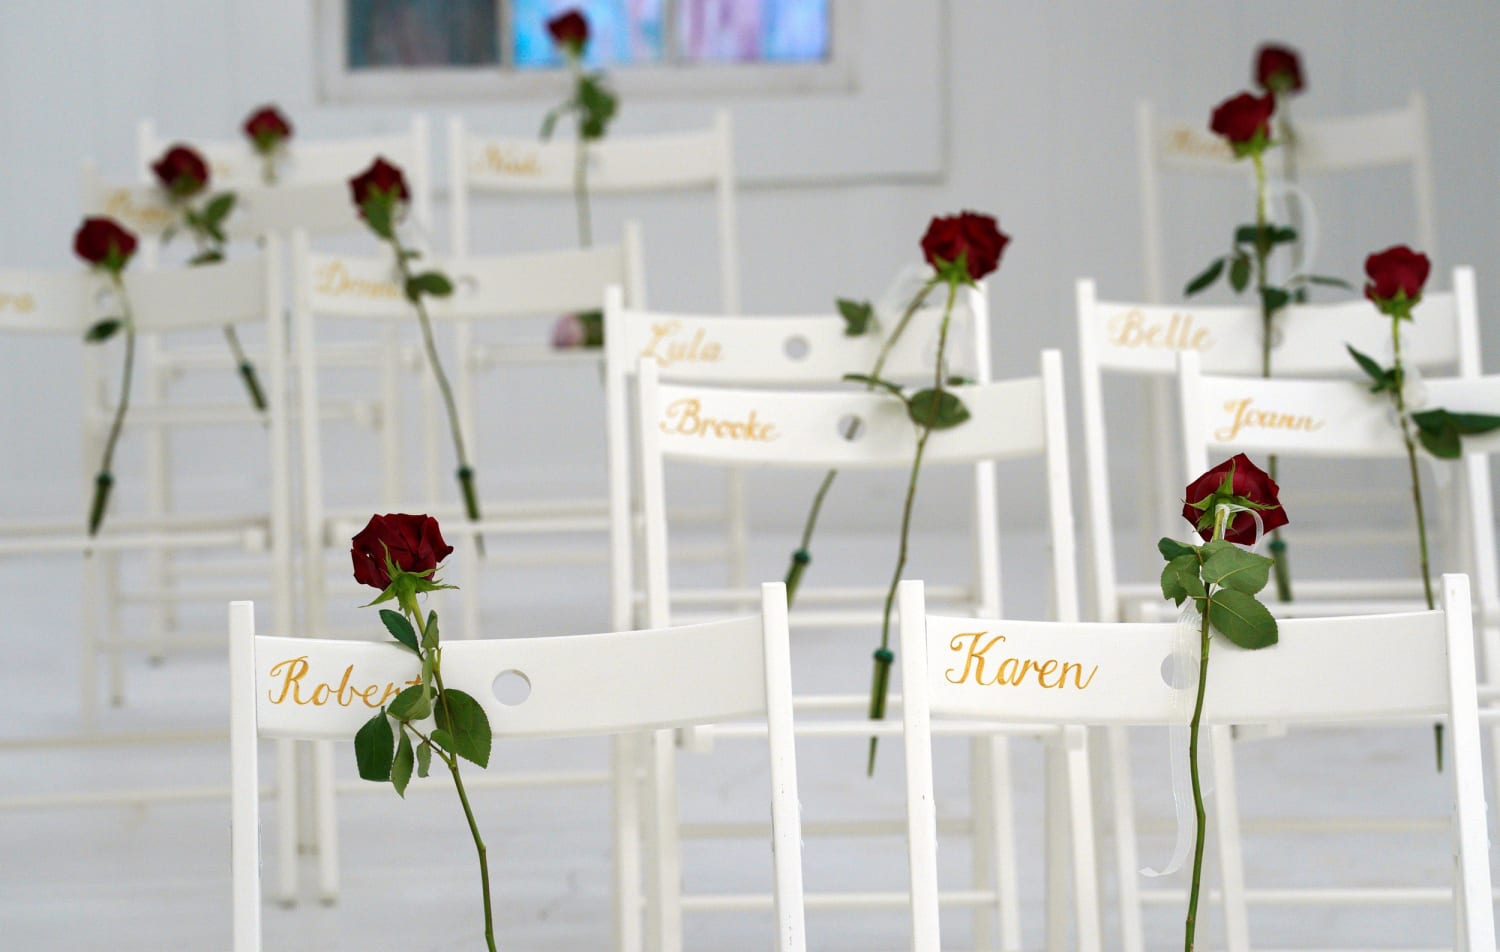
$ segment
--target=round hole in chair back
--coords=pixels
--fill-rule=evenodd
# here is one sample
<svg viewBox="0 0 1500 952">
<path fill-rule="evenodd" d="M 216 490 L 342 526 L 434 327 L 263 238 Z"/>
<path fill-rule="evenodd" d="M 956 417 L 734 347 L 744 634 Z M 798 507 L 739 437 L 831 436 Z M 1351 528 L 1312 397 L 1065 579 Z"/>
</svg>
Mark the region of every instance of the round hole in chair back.
<svg viewBox="0 0 1500 952">
<path fill-rule="evenodd" d="M 794 335 L 787 338 L 784 344 L 784 353 L 790 360 L 799 361 L 805 359 L 810 352 L 810 345 L 807 339 L 800 335 Z"/>
<path fill-rule="evenodd" d="M 838 421 L 837 430 L 840 437 L 847 441 L 853 442 L 862 436 L 863 430 L 863 420 L 855 414 L 847 414 Z"/>
<path fill-rule="evenodd" d="M 526 701 L 531 693 L 532 688 L 530 680 L 523 672 L 513 669 L 508 669 L 499 673 L 492 682 L 492 693 L 499 702 L 508 706 L 516 706 Z"/>
<path fill-rule="evenodd" d="M 1197 678 L 1197 668 L 1195 660 L 1189 655 L 1184 653 L 1174 653 L 1163 658 L 1160 669 L 1161 678 L 1166 685 L 1175 689 L 1184 690 L 1195 687 Z"/>
</svg>

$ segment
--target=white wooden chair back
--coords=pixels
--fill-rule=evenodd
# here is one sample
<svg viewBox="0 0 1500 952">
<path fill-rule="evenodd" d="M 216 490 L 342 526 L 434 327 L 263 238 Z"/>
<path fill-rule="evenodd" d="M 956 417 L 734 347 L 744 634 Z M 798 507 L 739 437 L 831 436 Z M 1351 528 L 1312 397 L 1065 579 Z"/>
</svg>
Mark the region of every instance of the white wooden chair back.
<svg viewBox="0 0 1500 952">
<path fill-rule="evenodd" d="M 914 949 L 920 952 L 939 950 L 936 860 L 936 814 L 933 802 L 931 732 L 932 717 L 1075 725 L 1168 725 L 1181 723 L 1180 692 L 1164 682 L 1165 663 L 1178 649 L 1177 623 L 1063 623 L 928 616 L 921 582 L 905 581 L 899 593 Z M 1449 574 L 1442 579 L 1442 610 L 1418 613 L 1282 621 L 1277 646 L 1249 652 L 1221 640 L 1214 648 L 1203 718 L 1205 724 L 1229 725 L 1382 721 L 1403 717 L 1435 717 L 1451 725 L 1453 755 L 1449 772 L 1454 808 L 1455 906 L 1467 927 L 1466 950 L 1492 950 L 1495 942 L 1467 577 Z"/>
<path fill-rule="evenodd" d="M 1117 620 L 1119 582 L 1114 559 L 1114 527 L 1109 496 L 1110 475 L 1104 389 L 1105 374 L 1161 379 L 1176 373 L 1178 354 L 1191 351 L 1212 374 L 1260 375 L 1261 315 L 1255 306 L 1169 306 L 1099 300 L 1093 280 L 1080 279 L 1076 287 L 1091 570 L 1094 600 L 1099 620 Z M 1358 372 L 1345 347 L 1348 343 L 1380 360 L 1390 353 L 1389 323 L 1365 300 L 1330 304 L 1293 305 L 1279 316 L 1272 358 L 1277 376 L 1351 376 Z M 1428 293 L 1414 312 L 1420 331 L 1404 344 L 1404 358 L 1423 371 L 1456 369 L 1462 375 L 1478 375 L 1480 352 L 1474 271 L 1462 266 L 1453 270 L 1453 291 Z M 1143 435 L 1170 445 L 1163 433 Z M 1162 475 L 1178 473 L 1174 463 Z"/>
<path fill-rule="evenodd" d="M 712 190 L 716 205 L 722 306 L 725 314 L 738 313 L 740 301 L 733 145 L 729 113 L 720 110 L 709 128 L 692 132 L 610 137 L 588 145 L 588 188 L 595 195 Z M 531 137 L 486 136 L 470 132 L 461 116 L 449 118 L 450 249 L 462 256 L 469 247 L 469 203 L 476 195 L 571 195 L 575 187 L 575 142 L 565 133 L 546 143 Z"/>
<path fill-rule="evenodd" d="M 726 316 L 654 311 L 627 305 L 624 288 L 609 288 L 605 297 L 605 364 L 610 484 L 610 507 L 613 625 L 623 628 L 631 624 L 635 567 L 635 546 L 631 506 L 634 484 L 631 381 L 641 360 L 652 360 L 661 380 L 717 386 L 783 388 L 853 387 L 841 380 L 846 373 L 869 373 L 877 358 L 888 327 L 877 334 L 847 336 L 843 318 L 834 314 L 759 316 Z M 942 311 L 940 305 L 920 309 L 887 357 L 883 376 L 896 381 L 922 381 L 931 375 Z M 960 289 L 952 325 L 969 331 L 952 339 L 950 346 L 968 350 L 976 382 L 991 380 L 987 286 Z M 977 480 L 993 484 L 992 466 L 983 463 L 976 471 Z"/>
<path fill-rule="evenodd" d="M 733 389 L 661 382 L 655 361 L 647 359 L 639 362 L 637 374 L 637 425 L 645 533 L 647 624 L 660 625 L 668 619 L 668 558 L 663 479 L 664 461 L 754 467 L 838 469 L 909 468 L 916 431 L 902 402 L 887 394 Z M 1041 457 L 1046 464 L 1055 610 L 1064 618 L 1076 612 L 1072 519 L 1061 358 L 1057 351 L 1044 351 L 1040 376 L 954 388 L 977 421 L 1004 421 L 1004 425 L 971 424 L 933 433 L 924 459 L 930 463 L 991 465 L 998 460 Z M 978 604 L 999 604 L 999 566 L 993 469 L 988 467 L 975 486 Z M 857 439 L 844 437 L 849 420 L 860 421 Z"/>
<path fill-rule="evenodd" d="M 755 717 L 768 719 L 777 948 L 783 952 L 804 951 L 800 824 L 792 718 L 790 661 L 785 592 L 780 584 L 762 585 L 760 616 L 676 628 L 602 634 L 449 642 L 443 649 L 446 686 L 469 693 L 484 707 L 496 739 L 621 734 Z M 234 952 L 260 951 L 258 737 L 349 741 L 364 722 L 420 671 L 413 654 L 396 644 L 256 635 L 252 602 L 235 602 L 230 605 L 231 749 L 233 779 Z M 517 673 L 530 685 L 529 695 L 519 704 L 498 701 L 492 685 L 501 674 Z"/>
<path fill-rule="evenodd" d="M 1294 124 L 1298 139 L 1296 160 L 1299 173 L 1313 175 L 1385 167 L 1409 167 L 1419 247 L 1435 259 L 1437 248 L 1434 214 L 1436 205 L 1425 101 L 1420 93 L 1412 93 L 1405 107 L 1353 116 L 1322 118 L 1297 116 Z M 1168 173 L 1249 177 L 1249 163 L 1236 161 L 1225 142 L 1208 130 L 1206 122 L 1159 118 L 1152 103 L 1143 100 L 1137 107 L 1137 159 L 1143 217 L 1143 247 L 1147 301 L 1158 302 L 1165 300 L 1161 180 Z M 1270 172 L 1277 174 L 1283 160 L 1282 149 L 1272 149 L 1269 154 Z"/>
</svg>

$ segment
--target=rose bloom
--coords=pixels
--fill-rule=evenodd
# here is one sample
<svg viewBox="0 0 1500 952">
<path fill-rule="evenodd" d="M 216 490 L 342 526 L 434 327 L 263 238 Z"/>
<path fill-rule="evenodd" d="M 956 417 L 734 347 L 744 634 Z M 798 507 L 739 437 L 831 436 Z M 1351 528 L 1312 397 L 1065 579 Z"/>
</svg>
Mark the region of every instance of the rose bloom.
<svg viewBox="0 0 1500 952">
<path fill-rule="evenodd" d="M 1255 70 L 1256 80 L 1262 89 L 1277 94 L 1303 91 L 1304 84 L 1299 55 L 1293 48 L 1279 44 L 1264 44 L 1257 52 Z"/>
<path fill-rule="evenodd" d="M 264 151 L 271 149 L 292 135 L 292 124 L 274 105 L 266 105 L 253 112 L 246 120 L 242 127 L 243 131 L 253 142 L 257 150 Z"/>
<path fill-rule="evenodd" d="M 93 265 L 108 267 L 115 271 L 121 269 L 136 251 L 137 241 L 135 236 L 112 219 L 105 217 L 86 217 L 74 236 L 74 251 L 79 257 Z"/>
<path fill-rule="evenodd" d="M 559 317 L 553 325 L 551 337 L 551 344 L 554 349 L 569 349 L 582 347 L 587 339 L 587 330 L 577 314 L 566 314 Z"/>
<path fill-rule="evenodd" d="M 429 515 L 389 514 L 372 516 L 365 528 L 351 539 L 351 552 L 354 578 L 358 582 L 383 591 L 391 582 L 386 563 L 387 554 L 399 569 L 408 573 L 418 574 L 433 570 L 454 550 L 443 541 L 438 521 Z"/>
<path fill-rule="evenodd" d="M 1270 94 L 1258 97 L 1250 93 L 1241 93 L 1221 103 L 1212 113 L 1210 127 L 1213 132 L 1222 136 L 1233 145 L 1249 145 L 1260 133 L 1267 142 L 1271 138 L 1270 121 L 1275 109 L 1275 97 Z"/>
<path fill-rule="evenodd" d="M 1233 468 L 1232 494 L 1269 508 L 1257 510 L 1263 530 L 1267 533 L 1288 523 L 1287 514 L 1279 502 L 1279 488 L 1276 482 L 1242 453 L 1217 465 L 1186 486 L 1182 515 L 1196 528 L 1205 511 L 1193 506 L 1218 491 L 1227 473 Z M 1250 545 L 1257 541 L 1256 521 L 1250 512 L 1236 512 L 1227 527 L 1224 538 L 1231 543 Z M 1212 524 L 1197 530 L 1205 541 L 1212 540 Z"/>
<path fill-rule="evenodd" d="M 590 31 L 587 19 L 579 8 L 572 8 L 550 19 L 546 23 L 547 31 L 558 46 L 566 48 L 576 55 L 580 56 L 589 39 Z"/>
<path fill-rule="evenodd" d="M 969 280 L 976 281 L 996 270 L 1003 252 L 1011 238 L 999 230 L 996 219 L 991 216 L 965 211 L 956 216 L 933 218 L 921 241 L 921 248 L 928 263 L 941 271 L 943 264 L 952 264 L 964 255 Z"/>
<path fill-rule="evenodd" d="M 178 144 L 169 148 L 158 161 L 152 164 L 151 169 L 162 186 L 172 195 L 179 198 L 192 196 L 203 190 L 209 182 L 209 170 L 206 161 L 197 151 L 185 145 Z"/>
<path fill-rule="evenodd" d="M 368 200 L 379 195 L 393 195 L 397 201 L 405 202 L 409 200 L 409 191 L 401 169 L 387 161 L 382 157 L 377 157 L 368 169 L 353 178 L 349 182 L 354 203 L 362 209 Z"/>
<path fill-rule="evenodd" d="M 1431 264 L 1427 256 L 1404 245 L 1398 245 L 1368 256 L 1365 263 L 1365 270 L 1369 280 L 1365 287 L 1365 296 L 1388 314 L 1386 304 L 1393 301 L 1405 304 L 1407 310 L 1420 299 L 1424 285 L 1430 273 Z"/>
</svg>

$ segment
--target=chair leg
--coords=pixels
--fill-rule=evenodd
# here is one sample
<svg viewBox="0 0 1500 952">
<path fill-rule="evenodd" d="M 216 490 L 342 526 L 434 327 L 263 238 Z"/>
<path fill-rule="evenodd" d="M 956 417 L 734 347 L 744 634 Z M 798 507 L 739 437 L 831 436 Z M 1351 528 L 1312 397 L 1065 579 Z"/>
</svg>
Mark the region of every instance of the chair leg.
<svg viewBox="0 0 1500 952">
<path fill-rule="evenodd" d="M 641 809 L 639 793 L 639 772 L 641 752 L 640 738 L 635 735 L 617 735 L 612 742 L 614 866 L 614 947 L 617 952 L 642 952 L 641 916 L 642 908 L 641 886 L 642 842 Z"/>
<path fill-rule="evenodd" d="M 1231 727 L 1217 724 L 1211 728 L 1213 770 L 1216 788 L 1213 812 L 1219 840 L 1220 871 L 1227 952 L 1249 952 L 1250 946 L 1245 891 L 1244 872 L 1234 760 L 1234 744 Z"/>
<path fill-rule="evenodd" d="M 1123 952 L 1145 952 L 1140 890 L 1138 877 L 1140 868 L 1133 793 L 1131 782 L 1129 737 L 1126 728 L 1114 726 L 1105 729 L 1112 804 L 1119 907 L 1121 944 Z"/>
<path fill-rule="evenodd" d="M 92 730 L 98 727 L 98 664 L 102 577 L 101 552 L 85 553 L 82 574 L 82 597 L 80 633 L 80 719 L 85 730 Z"/>
<path fill-rule="evenodd" d="M 1000 918 L 1000 897 L 996 885 L 995 867 L 1000 849 L 995 842 L 992 802 L 994 797 L 990 750 L 986 737 L 976 736 L 970 740 L 971 866 L 972 888 L 978 892 L 989 891 L 994 898 L 988 905 L 976 905 L 972 912 L 972 944 L 975 949 L 988 950 L 995 947 L 995 928 Z"/>
<path fill-rule="evenodd" d="M 1062 738 L 1048 738 L 1045 744 L 1045 796 L 1044 809 L 1046 884 L 1046 947 L 1049 952 L 1065 952 L 1069 949 L 1068 894 L 1070 888 L 1068 855 L 1069 843 L 1067 790 L 1068 780 L 1066 754 Z"/>
<path fill-rule="evenodd" d="M 336 793 L 332 743 L 325 741 L 318 741 L 313 743 L 313 786 L 315 793 L 315 812 L 317 839 L 320 899 L 326 904 L 337 900 L 340 888 L 340 877 L 335 797 Z"/>
<path fill-rule="evenodd" d="M 1019 952 L 1022 946 L 1020 897 L 1013 795 L 1014 790 L 1010 753 L 1010 738 L 1003 736 L 991 736 L 983 740 L 989 748 L 987 764 L 990 780 L 987 796 L 989 814 L 985 822 L 993 843 L 990 849 L 995 861 L 995 887 L 998 898 L 997 909 L 999 948 L 1004 952 Z"/>
<path fill-rule="evenodd" d="M 732 467 L 727 471 L 726 500 L 726 521 L 727 541 L 729 548 L 730 586 L 737 589 L 746 585 L 746 506 L 744 473 L 741 469 Z"/>
<path fill-rule="evenodd" d="M 478 639 L 481 634 L 481 616 L 480 595 L 483 587 L 480 580 L 480 558 L 478 552 L 478 537 L 469 535 L 461 545 L 463 550 L 460 571 L 460 585 L 462 589 L 460 601 L 460 608 L 462 615 L 460 630 L 461 637 L 468 639 Z"/>
<path fill-rule="evenodd" d="M 122 707 L 125 700 L 124 656 L 121 649 L 123 628 L 123 602 L 121 596 L 122 588 L 120 580 L 121 560 L 117 552 L 106 552 L 98 554 L 102 561 L 101 570 L 103 589 L 102 596 L 104 615 L 104 636 L 109 699 L 112 707 Z"/>
<path fill-rule="evenodd" d="M 675 731 L 670 730 L 653 731 L 650 743 L 650 762 L 648 768 L 648 808 L 652 814 L 651 831 L 653 843 L 647 892 L 647 948 L 655 952 L 682 952 L 680 837 L 677 812 Z"/>
<path fill-rule="evenodd" d="M 279 739 L 275 744 L 276 752 L 277 859 L 278 864 L 277 901 L 286 906 L 294 905 L 297 896 L 299 859 L 298 850 L 298 825 L 299 773 L 297 769 L 297 742 Z"/>
<path fill-rule="evenodd" d="M 1076 928 L 1075 947 L 1081 952 L 1102 952 L 1102 942 L 1097 871 L 1097 859 L 1087 729 L 1080 727 L 1066 729 L 1063 739 L 1065 752 L 1072 851 L 1073 884 Z"/>
</svg>

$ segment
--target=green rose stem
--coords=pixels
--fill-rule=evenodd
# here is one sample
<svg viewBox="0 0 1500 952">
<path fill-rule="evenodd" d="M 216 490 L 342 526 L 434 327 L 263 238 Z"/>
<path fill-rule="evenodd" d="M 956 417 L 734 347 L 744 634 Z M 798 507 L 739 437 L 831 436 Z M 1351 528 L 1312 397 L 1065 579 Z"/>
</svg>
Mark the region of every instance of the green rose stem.
<svg viewBox="0 0 1500 952">
<path fill-rule="evenodd" d="M 112 474 L 112 461 L 128 409 L 132 385 L 136 338 L 132 314 L 120 270 L 110 269 L 110 279 L 119 298 L 125 341 L 125 351 L 120 394 L 95 483 L 95 487 L 88 518 L 88 533 L 91 538 L 96 535 L 103 521 L 114 480 Z"/>
<path fill-rule="evenodd" d="M 439 358 L 430 319 L 420 293 L 407 293 L 417 313 L 427 358 L 444 400 L 455 450 L 459 465 L 456 471 L 464 502 L 466 514 L 471 522 L 479 522 L 481 515 L 474 479 L 475 473 L 469 461 L 455 400 L 450 383 Z M 413 276 L 409 264 L 410 253 L 403 247 L 392 228 L 387 239 L 394 250 L 403 288 L 410 288 Z M 485 549 L 482 534 L 474 535 L 477 552 L 483 557 Z"/>
<path fill-rule="evenodd" d="M 1189 749 L 1189 764 L 1196 819 L 1196 831 L 1193 867 L 1185 926 L 1185 952 L 1193 951 L 1197 909 L 1200 892 L 1203 858 L 1206 840 L 1206 817 L 1201 784 L 1198 757 L 1201 718 L 1206 691 L 1210 643 L 1210 622 L 1211 600 L 1205 596 L 1200 626 L 1200 661 L 1195 705 L 1190 726 Z M 1227 507 L 1220 506 L 1216 509 L 1212 542 L 1224 539 L 1228 514 Z"/>
<path fill-rule="evenodd" d="M 587 140 L 584 127 L 588 117 L 584 109 L 579 107 L 576 118 L 576 129 L 574 173 L 574 194 L 578 220 L 578 229 L 580 245 L 586 248 L 591 247 L 592 238 L 591 225 L 591 215 L 587 184 Z M 581 89 L 583 81 L 582 58 L 579 53 L 569 53 L 567 58 L 574 81 L 575 89 Z"/>
<path fill-rule="evenodd" d="M 798 547 L 792 555 L 784 580 L 789 607 L 794 602 L 795 596 L 806 568 L 811 562 L 810 545 L 823 503 L 838 474 L 838 469 L 830 469 L 825 474 L 815 494 L 805 522 Z M 871 381 L 866 383 L 867 391 L 874 389 L 876 385 L 873 380 L 879 379 L 890 352 L 932 290 L 940 281 L 935 278 L 925 283 L 913 298 L 890 335 L 883 344 L 870 374 Z M 854 435 L 852 431 L 844 433 L 850 438 Z"/>
<path fill-rule="evenodd" d="M 1269 286 L 1268 259 L 1272 246 L 1267 208 L 1267 185 L 1263 147 L 1251 151 L 1256 181 L 1256 238 L 1254 246 L 1256 281 L 1262 316 L 1262 376 L 1269 379 L 1272 375 L 1272 344 L 1274 311 L 1269 302 L 1267 291 Z M 1270 548 L 1275 559 L 1273 568 L 1278 600 L 1285 603 L 1293 600 L 1289 568 L 1285 554 L 1287 546 L 1277 529 L 1271 532 Z M 1268 459 L 1268 471 L 1272 480 L 1276 481 L 1278 470 L 1278 457 L 1273 454 Z"/>
<path fill-rule="evenodd" d="M 403 720 L 400 725 L 425 742 L 447 766 L 452 776 L 476 849 L 480 870 L 485 922 L 485 938 L 489 952 L 496 952 L 487 852 L 461 777 L 457 755 L 448 753 L 408 723 Z M 420 643 L 425 640 L 426 626 L 414 596 L 410 600 L 402 598 L 402 609 L 416 627 Z M 439 702 L 446 706 L 446 694 L 441 673 L 441 650 L 434 647 L 433 677 L 436 683 Z M 450 713 L 448 723 L 454 723 Z"/>
<path fill-rule="evenodd" d="M 254 365 L 244 349 L 234 324 L 223 325 L 223 333 L 249 397 L 256 410 L 263 413 L 267 410 L 267 402 Z M 200 253 L 191 261 L 194 266 L 223 260 L 222 247 L 215 244 L 205 232 L 196 215 L 189 209 L 184 209 L 184 219 L 193 234 Z"/>
<path fill-rule="evenodd" d="M 919 473 L 927 442 L 934 428 L 931 424 L 937 417 L 937 410 L 944 392 L 945 365 L 944 361 L 947 337 L 959 282 L 958 277 L 947 278 L 948 293 L 940 328 L 931 409 L 927 416 L 928 424 L 922 424 L 910 474 L 903 511 L 898 557 L 884 604 L 880 647 L 874 652 L 874 666 L 869 715 L 871 721 L 884 719 L 890 672 L 894 657 L 889 648 L 890 626 L 895 597 L 907 561 L 909 533 Z M 873 775 L 878 737 L 871 736 L 867 762 L 867 775 Z"/>
</svg>

